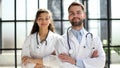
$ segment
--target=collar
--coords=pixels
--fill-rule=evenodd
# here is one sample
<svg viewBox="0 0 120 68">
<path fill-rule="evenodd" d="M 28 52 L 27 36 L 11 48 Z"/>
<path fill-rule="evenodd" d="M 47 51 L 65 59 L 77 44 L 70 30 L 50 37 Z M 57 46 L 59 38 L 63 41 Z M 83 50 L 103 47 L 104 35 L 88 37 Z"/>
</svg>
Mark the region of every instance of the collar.
<svg viewBox="0 0 120 68">
<path fill-rule="evenodd" d="M 84 28 L 83 28 L 80 30 L 71 29 L 71 31 L 76 37 L 77 33 L 81 33 L 82 37 L 84 34 Z"/>
<path fill-rule="evenodd" d="M 38 32 L 36 32 L 37 36 L 36 35 L 37 41 L 37 43 L 39 43 L 43 40 L 41 40 L 39 35 Z M 51 32 L 50 30 L 49 30 L 47 35 L 45 39 L 44 40 L 44 41 L 48 39 L 49 35 Z"/>
</svg>

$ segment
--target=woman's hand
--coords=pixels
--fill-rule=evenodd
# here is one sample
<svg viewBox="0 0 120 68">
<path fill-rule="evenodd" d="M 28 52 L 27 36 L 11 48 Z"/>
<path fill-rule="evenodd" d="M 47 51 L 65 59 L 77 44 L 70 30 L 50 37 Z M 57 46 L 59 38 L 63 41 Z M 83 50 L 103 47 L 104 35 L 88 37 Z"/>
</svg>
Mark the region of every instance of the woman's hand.
<svg viewBox="0 0 120 68">
<path fill-rule="evenodd" d="M 27 56 L 23 56 L 22 59 L 22 64 L 26 65 L 27 63 L 31 63 L 43 65 L 43 60 L 41 59 L 35 59 Z"/>
<path fill-rule="evenodd" d="M 26 65 L 29 61 L 27 61 L 31 58 L 27 56 L 23 56 L 22 59 L 22 64 Z"/>
</svg>

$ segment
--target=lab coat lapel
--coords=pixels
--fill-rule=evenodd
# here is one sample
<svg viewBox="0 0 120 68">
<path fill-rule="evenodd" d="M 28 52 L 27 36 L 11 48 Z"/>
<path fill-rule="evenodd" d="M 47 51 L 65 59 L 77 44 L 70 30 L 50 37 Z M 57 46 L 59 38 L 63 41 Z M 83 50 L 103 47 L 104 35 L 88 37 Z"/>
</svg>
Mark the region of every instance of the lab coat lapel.
<svg viewBox="0 0 120 68">
<path fill-rule="evenodd" d="M 71 36 L 69 36 L 70 38 L 70 45 L 71 43 L 75 46 L 71 46 L 71 47 L 75 47 L 76 49 L 76 46 L 79 46 L 79 43 L 77 39 L 73 34 L 71 31 L 69 35 Z"/>
<path fill-rule="evenodd" d="M 74 36 L 72 32 L 69 32 L 69 35 L 71 36 L 68 36 L 72 38 L 69 38 L 71 42 L 73 41 L 75 46 L 79 45 L 79 42 L 78 42 L 76 37 Z"/>
<path fill-rule="evenodd" d="M 78 55 L 77 53 L 76 58 L 82 58 L 86 55 L 84 55 L 84 50 L 83 50 L 86 45 L 86 34 L 88 33 L 85 29 L 84 31 L 84 35 L 82 37 L 79 47 L 78 46 L 77 51 Z"/>
<path fill-rule="evenodd" d="M 73 53 L 71 55 L 74 59 L 76 56 L 76 49 L 79 45 L 79 43 L 76 38 L 70 30 L 69 34 L 69 38 L 70 44 L 71 49 L 73 49 Z"/>
<path fill-rule="evenodd" d="M 48 45 L 54 44 L 50 42 L 53 40 L 54 40 L 53 35 L 53 34 L 50 30 L 48 34 L 48 35 L 46 39 L 46 40 L 48 44 L 46 45 L 50 44 Z"/>
</svg>

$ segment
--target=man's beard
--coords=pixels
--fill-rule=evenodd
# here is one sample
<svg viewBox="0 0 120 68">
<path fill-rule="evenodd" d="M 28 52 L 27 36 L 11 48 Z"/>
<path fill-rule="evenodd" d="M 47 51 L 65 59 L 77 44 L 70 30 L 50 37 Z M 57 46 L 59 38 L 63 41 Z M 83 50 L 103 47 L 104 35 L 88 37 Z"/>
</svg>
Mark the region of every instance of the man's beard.
<svg viewBox="0 0 120 68">
<path fill-rule="evenodd" d="M 79 20 L 78 22 L 74 22 L 73 20 L 71 21 L 70 21 L 72 26 L 81 26 L 83 22 L 83 20 Z"/>
</svg>

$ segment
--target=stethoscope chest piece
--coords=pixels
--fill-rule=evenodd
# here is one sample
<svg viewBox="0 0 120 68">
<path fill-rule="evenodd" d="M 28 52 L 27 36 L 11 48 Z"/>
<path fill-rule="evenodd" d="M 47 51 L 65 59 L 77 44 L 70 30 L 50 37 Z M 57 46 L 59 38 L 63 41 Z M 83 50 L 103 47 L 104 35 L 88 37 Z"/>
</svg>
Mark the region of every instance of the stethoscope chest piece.
<svg viewBox="0 0 120 68">
<path fill-rule="evenodd" d="M 40 48 L 40 46 L 37 46 L 37 48 Z"/>
<path fill-rule="evenodd" d="M 42 46 L 46 46 L 47 45 L 47 41 L 46 40 L 41 42 L 37 45 L 37 48 L 41 48 Z"/>
<path fill-rule="evenodd" d="M 93 36 L 92 33 L 88 32 L 85 36 L 86 40 L 85 38 L 86 42 L 86 46 L 88 44 L 92 45 Z M 74 51 L 72 50 L 70 45 L 69 38 L 69 29 L 71 28 L 70 26 L 67 30 L 67 41 L 69 49 L 69 54 L 73 54 Z M 88 38 L 90 34 L 91 38 L 91 44 L 89 43 L 87 38 Z M 85 46 L 83 46 L 83 48 L 88 48 Z M 95 49 L 95 47 L 92 48 Z"/>
<path fill-rule="evenodd" d="M 69 51 L 69 54 L 72 54 L 73 52 L 73 50 L 71 48 Z"/>
</svg>

